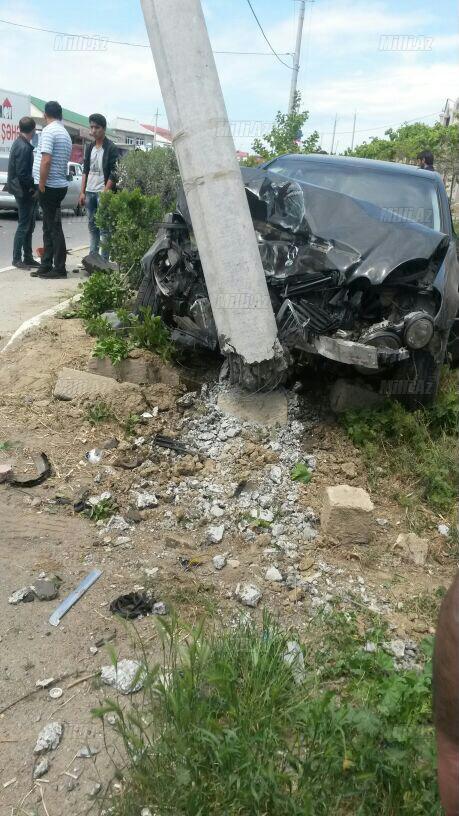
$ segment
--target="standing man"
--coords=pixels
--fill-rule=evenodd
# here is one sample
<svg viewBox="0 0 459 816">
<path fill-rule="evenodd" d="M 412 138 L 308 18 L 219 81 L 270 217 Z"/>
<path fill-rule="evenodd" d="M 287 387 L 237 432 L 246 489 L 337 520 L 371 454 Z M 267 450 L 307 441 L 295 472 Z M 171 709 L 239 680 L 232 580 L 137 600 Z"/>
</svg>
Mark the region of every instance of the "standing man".
<svg viewBox="0 0 459 816">
<path fill-rule="evenodd" d="M 429 150 L 424 150 L 417 155 L 418 165 L 421 168 L 430 171 L 434 171 L 434 157 L 433 153 Z"/>
<path fill-rule="evenodd" d="M 68 186 L 68 164 L 71 155 L 72 145 L 70 136 L 62 124 L 62 107 L 57 101 L 46 102 L 44 114 L 46 125 L 41 134 L 41 142 L 36 151 L 40 151 L 34 166 L 34 179 L 39 191 L 39 201 L 43 214 L 43 234 L 44 250 L 41 265 L 37 270 L 30 275 L 48 279 L 66 277 L 66 243 L 62 227 L 61 212 L 61 204 L 66 194 Z"/>
<path fill-rule="evenodd" d="M 33 165 L 33 147 L 32 142 L 35 132 L 36 124 L 33 118 L 27 116 L 20 119 L 19 124 L 20 134 L 12 145 L 9 157 L 7 187 L 10 193 L 14 195 L 18 209 L 18 224 L 14 238 L 12 266 L 21 269 L 28 269 L 32 267 L 38 267 L 40 264 L 34 260 L 32 252 L 32 236 L 35 225 L 36 201 L 32 169 Z"/>
<path fill-rule="evenodd" d="M 95 218 L 99 203 L 101 192 L 116 189 L 116 169 L 118 158 L 118 152 L 114 143 L 106 137 L 106 118 L 101 114 L 96 113 L 89 116 L 90 131 L 95 141 L 93 145 L 88 145 L 85 150 L 84 165 L 80 198 L 80 207 L 85 206 L 88 214 L 88 224 L 90 235 L 90 253 L 99 254 L 99 247 L 102 240 L 101 256 L 107 260 L 109 256 L 104 240 L 106 236 L 96 225 Z"/>
</svg>

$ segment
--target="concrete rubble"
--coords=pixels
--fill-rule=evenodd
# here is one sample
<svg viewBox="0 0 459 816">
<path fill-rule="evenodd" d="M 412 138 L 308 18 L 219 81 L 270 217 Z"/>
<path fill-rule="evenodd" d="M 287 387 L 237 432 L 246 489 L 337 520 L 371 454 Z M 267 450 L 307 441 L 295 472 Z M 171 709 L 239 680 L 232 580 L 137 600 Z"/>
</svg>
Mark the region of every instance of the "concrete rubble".
<svg viewBox="0 0 459 816">
<path fill-rule="evenodd" d="M 34 751 L 35 754 L 41 754 L 52 750 L 56 750 L 60 743 L 63 732 L 63 725 L 56 721 L 54 721 L 47 724 L 41 731 L 38 736 Z"/>
<path fill-rule="evenodd" d="M 368 493 L 361 488 L 344 485 L 339 485 L 325 488 L 324 500 L 321 515 L 321 528 L 323 533 L 332 537 L 343 544 L 359 544 L 368 543 L 370 538 L 374 506 Z"/>
<path fill-rule="evenodd" d="M 395 543 L 395 548 L 401 551 L 405 559 L 412 562 L 417 566 L 421 566 L 425 565 L 427 559 L 429 548 L 429 541 L 420 537 L 413 533 L 401 533 L 398 537 Z"/>
<path fill-rule="evenodd" d="M 262 597 L 262 592 L 256 585 L 250 584 L 238 584 L 235 590 L 235 596 L 243 605 L 254 608 L 258 605 Z"/>
<path fill-rule="evenodd" d="M 126 695 L 137 692 L 143 687 L 144 679 L 144 670 L 141 663 L 135 660 L 124 659 L 117 662 L 116 665 L 104 666 L 101 671 L 101 679 L 103 683 L 112 687 L 121 693 Z"/>
</svg>

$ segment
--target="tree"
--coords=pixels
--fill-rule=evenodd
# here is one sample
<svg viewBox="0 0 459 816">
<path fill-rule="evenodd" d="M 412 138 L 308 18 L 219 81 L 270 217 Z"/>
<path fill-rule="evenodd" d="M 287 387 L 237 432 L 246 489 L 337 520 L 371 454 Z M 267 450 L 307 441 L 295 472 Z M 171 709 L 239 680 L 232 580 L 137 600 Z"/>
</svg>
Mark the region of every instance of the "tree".
<svg viewBox="0 0 459 816">
<path fill-rule="evenodd" d="M 296 96 L 292 114 L 284 114 L 278 110 L 273 128 L 270 132 L 264 135 L 263 140 L 257 139 L 252 144 L 253 151 L 265 161 L 286 153 L 310 153 L 319 151 L 319 135 L 316 130 L 305 139 L 302 139 L 302 130 L 309 117 L 309 111 L 300 111 L 301 99 L 299 91 Z M 254 163 L 252 156 L 249 163 Z"/>
<path fill-rule="evenodd" d="M 390 129 L 385 132 L 386 138 L 375 137 L 351 150 L 346 151 L 346 155 L 375 159 L 404 162 L 414 162 L 418 154 L 423 150 L 429 149 L 433 152 L 436 163 L 442 171 L 449 174 L 457 171 L 459 148 L 459 125 L 445 126 L 438 122 L 432 126 L 417 122 L 419 123 L 405 124 L 396 130 Z"/>
<path fill-rule="evenodd" d="M 146 196 L 159 196 L 164 211 L 168 211 L 174 208 L 177 196 L 177 188 L 180 180 L 180 176 L 177 161 L 174 150 L 170 148 L 157 147 L 147 151 L 136 150 L 129 153 L 118 164 L 119 180 L 119 186 L 123 189 L 131 192 L 138 188 Z"/>
</svg>

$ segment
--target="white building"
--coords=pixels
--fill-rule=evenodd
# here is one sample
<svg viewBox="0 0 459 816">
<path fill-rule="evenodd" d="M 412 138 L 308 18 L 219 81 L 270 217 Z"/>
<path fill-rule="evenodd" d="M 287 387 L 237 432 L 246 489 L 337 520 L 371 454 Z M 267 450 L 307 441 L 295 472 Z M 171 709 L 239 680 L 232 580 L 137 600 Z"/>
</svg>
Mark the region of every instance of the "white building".
<svg viewBox="0 0 459 816">
<path fill-rule="evenodd" d="M 116 136 L 117 145 L 125 145 L 133 149 L 138 148 L 149 149 L 155 146 L 170 147 L 172 144 L 172 139 L 170 131 L 153 125 L 148 125 L 142 124 L 133 119 L 121 117 L 116 117 L 109 125 L 110 129 Z"/>
<path fill-rule="evenodd" d="M 440 123 L 446 126 L 455 124 L 459 124 L 459 97 L 455 100 L 448 98 L 446 101 L 444 109 L 440 115 Z"/>
</svg>

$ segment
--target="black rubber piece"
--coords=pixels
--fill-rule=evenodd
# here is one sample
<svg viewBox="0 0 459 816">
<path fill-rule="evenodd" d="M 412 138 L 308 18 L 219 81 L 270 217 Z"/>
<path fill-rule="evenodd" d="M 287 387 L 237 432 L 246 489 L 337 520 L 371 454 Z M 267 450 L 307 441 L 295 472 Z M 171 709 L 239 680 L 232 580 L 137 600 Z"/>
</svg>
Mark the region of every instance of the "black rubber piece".
<svg viewBox="0 0 459 816">
<path fill-rule="evenodd" d="M 153 610 L 154 600 L 143 593 L 133 592 L 118 597 L 110 603 L 110 611 L 114 614 L 116 614 L 125 619 L 134 619 L 142 615 L 146 615 L 151 614 Z"/>
</svg>

